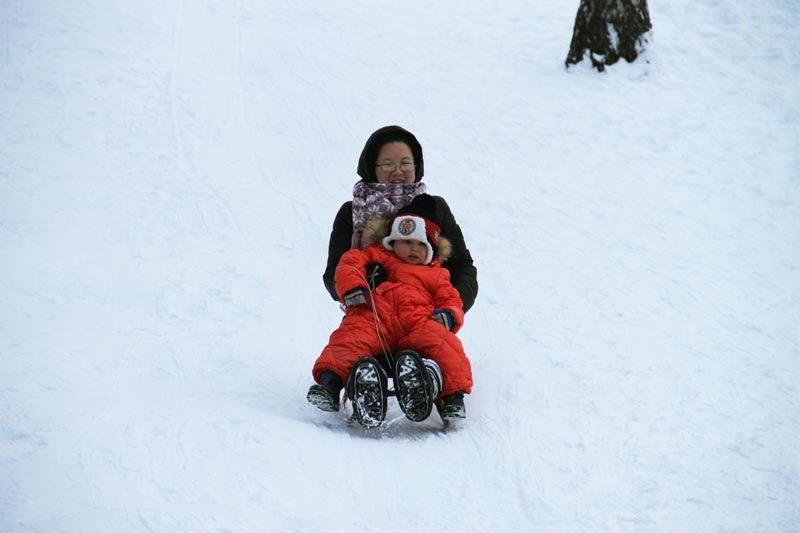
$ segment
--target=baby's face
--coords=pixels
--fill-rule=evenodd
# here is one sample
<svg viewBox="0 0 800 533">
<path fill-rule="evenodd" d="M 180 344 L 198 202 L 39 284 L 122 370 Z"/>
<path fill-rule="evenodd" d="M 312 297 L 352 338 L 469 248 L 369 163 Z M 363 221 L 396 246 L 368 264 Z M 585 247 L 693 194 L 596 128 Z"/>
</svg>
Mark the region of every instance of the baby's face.
<svg viewBox="0 0 800 533">
<path fill-rule="evenodd" d="M 405 262 L 413 264 L 423 264 L 427 256 L 427 248 L 425 244 L 416 240 L 402 239 L 393 241 L 393 248 L 396 255 Z"/>
</svg>

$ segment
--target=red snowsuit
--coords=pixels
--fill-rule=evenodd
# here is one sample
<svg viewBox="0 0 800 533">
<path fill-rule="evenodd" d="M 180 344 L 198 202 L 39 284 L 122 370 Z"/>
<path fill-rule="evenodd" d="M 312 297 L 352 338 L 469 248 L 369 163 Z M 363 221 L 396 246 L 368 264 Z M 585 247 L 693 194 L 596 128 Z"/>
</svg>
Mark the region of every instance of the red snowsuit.
<svg viewBox="0 0 800 533">
<path fill-rule="evenodd" d="M 435 361 L 440 366 L 443 376 L 443 389 L 440 394 L 444 396 L 458 391 L 471 392 L 472 382 L 471 365 L 455 332 L 463 325 L 464 314 L 459 294 L 450 283 L 448 271 L 435 259 L 428 265 L 406 263 L 393 253 L 378 245 L 374 245 L 359 249 L 348 250 L 341 258 L 335 274 L 335 283 L 340 301 L 344 301 L 344 293 L 359 287 L 366 288 L 365 268 L 368 263 L 380 263 L 386 270 L 387 280 L 377 286 L 372 295 L 381 332 L 389 350 L 393 353 L 401 349 L 411 349 Z M 385 352 L 376 330 L 376 318 L 370 303 L 347 309 L 345 319 L 331 335 L 329 342 L 316 361 L 312 371 L 314 379 L 319 383 L 321 371 L 328 370 L 335 372 L 345 382 L 353 364 L 362 356 L 379 356 Z M 452 312 L 455 324 L 452 331 L 448 331 L 443 325 L 431 319 L 435 308 Z"/>
</svg>

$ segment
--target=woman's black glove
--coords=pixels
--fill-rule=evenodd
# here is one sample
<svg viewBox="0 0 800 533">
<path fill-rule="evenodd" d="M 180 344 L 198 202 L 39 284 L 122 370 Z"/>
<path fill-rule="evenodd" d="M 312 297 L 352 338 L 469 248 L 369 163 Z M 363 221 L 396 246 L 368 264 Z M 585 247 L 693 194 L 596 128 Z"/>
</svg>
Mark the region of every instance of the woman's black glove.
<svg viewBox="0 0 800 533">
<path fill-rule="evenodd" d="M 374 290 L 376 287 L 387 279 L 387 275 L 384 267 L 379 263 L 368 263 L 365 268 L 366 270 L 366 277 L 368 284 L 370 290 Z"/>
</svg>

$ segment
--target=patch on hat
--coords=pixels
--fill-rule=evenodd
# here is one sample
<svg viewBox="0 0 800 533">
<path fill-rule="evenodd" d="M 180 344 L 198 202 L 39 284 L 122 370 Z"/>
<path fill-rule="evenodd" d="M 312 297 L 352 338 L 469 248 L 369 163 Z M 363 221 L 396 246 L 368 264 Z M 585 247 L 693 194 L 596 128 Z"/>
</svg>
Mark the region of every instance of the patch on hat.
<svg viewBox="0 0 800 533">
<path fill-rule="evenodd" d="M 429 223 L 424 218 L 414 215 L 399 215 L 392 221 L 390 234 L 384 237 L 381 242 L 384 248 L 388 250 L 394 250 L 393 242 L 397 240 L 413 240 L 424 244 L 426 251 L 426 257 L 423 264 L 428 264 L 433 260 L 434 254 L 430 239 L 426 233 L 426 229 Z"/>
<path fill-rule="evenodd" d="M 407 237 L 407 236 L 412 235 L 416 228 L 416 222 L 411 218 L 405 218 L 399 222 L 398 226 L 398 230 L 400 234 Z"/>
</svg>

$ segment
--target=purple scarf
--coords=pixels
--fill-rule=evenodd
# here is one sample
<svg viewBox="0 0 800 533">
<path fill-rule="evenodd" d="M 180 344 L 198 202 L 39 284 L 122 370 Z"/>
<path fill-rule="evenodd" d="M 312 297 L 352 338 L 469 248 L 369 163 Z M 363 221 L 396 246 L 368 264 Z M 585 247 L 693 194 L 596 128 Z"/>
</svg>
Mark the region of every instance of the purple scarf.
<svg viewBox="0 0 800 533">
<path fill-rule="evenodd" d="M 352 213 L 353 219 L 353 234 L 351 242 L 351 248 L 360 248 L 362 232 L 367 221 L 380 218 L 390 218 L 400 209 L 409 204 L 414 197 L 425 192 L 426 188 L 424 183 L 418 182 L 408 184 L 378 183 L 368 183 L 359 180 L 354 186 L 353 193 Z"/>
</svg>

